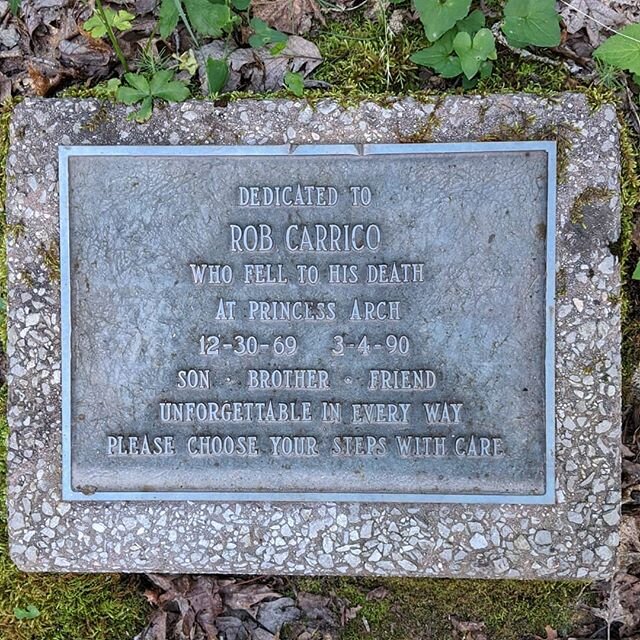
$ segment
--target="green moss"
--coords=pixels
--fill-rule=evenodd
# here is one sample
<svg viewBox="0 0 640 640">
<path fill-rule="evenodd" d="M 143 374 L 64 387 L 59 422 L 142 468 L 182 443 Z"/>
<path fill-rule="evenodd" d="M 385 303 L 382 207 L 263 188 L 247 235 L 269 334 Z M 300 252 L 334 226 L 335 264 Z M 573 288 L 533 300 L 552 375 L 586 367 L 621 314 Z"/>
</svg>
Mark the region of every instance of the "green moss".
<svg viewBox="0 0 640 640">
<path fill-rule="evenodd" d="M 414 640 L 421 637 L 443 639 L 451 637 L 450 617 L 454 615 L 461 619 L 486 622 L 488 637 L 496 640 L 509 640 L 536 635 L 544 637 L 547 624 L 564 636 L 579 622 L 576 613 L 580 604 L 588 604 L 593 601 L 584 582 L 543 582 L 395 578 L 332 578 L 295 578 L 291 579 L 294 590 L 335 596 L 345 601 L 347 607 L 361 607 L 355 619 L 349 622 L 341 636 L 341 640 L 360 640 L 364 637 L 371 637 L 377 640 Z M 389 593 L 382 599 L 367 599 L 367 593 L 382 585 Z M 371 630 L 367 634 L 367 623 Z"/>
<path fill-rule="evenodd" d="M 35 287 L 36 282 L 34 277 L 32 273 L 26 269 L 22 268 L 19 273 L 21 278 L 29 289 Z M 4 276 L 6 278 L 6 272 Z M 6 344 L 6 339 L 4 341 Z M 3 299 L 6 300 L 6 297 Z M 5 324 L 6 327 L 6 321 Z"/>
<path fill-rule="evenodd" d="M 82 128 L 87 131 L 92 133 L 98 130 L 102 126 L 108 122 L 110 118 L 109 111 L 104 103 L 100 105 L 97 111 L 86 123 L 82 125 Z"/>
<path fill-rule="evenodd" d="M 515 92 L 525 92 L 548 97 L 556 93 L 572 89 L 581 90 L 564 67 L 525 59 L 512 53 L 501 50 L 490 77 L 479 82 L 475 91 L 483 94 L 492 93 Z"/>
<path fill-rule="evenodd" d="M 401 33 L 394 35 L 389 32 L 385 20 L 370 20 L 361 15 L 353 16 L 347 21 L 332 21 L 314 39 L 325 61 L 315 74 L 317 79 L 328 84 L 330 88 L 336 89 L 343 95 L 351 93 L 381 94 L 403 92 L 420 89 L 418 67 L 408 59 L 414 51 L 425 46 L 423 29 L 419 23 L 407 24 Z"/>
<path fill-rule="evenodd" d="M 590 186 L 583 190 L 579 196 L 575 200 L 571 208 L 570 215 L 570 221 L 574 224 L 587 228 L 584 222 L 584 209 L 588 206 L 597 202 L 609 199 L 613 195 L 610 190 L 600 187 L 594 187 Z"/>
<path fill-rule="evenodd" d="M 556 276 L 556 293 L 557 297 L 564 297 L 567 295 L 568 281 L 568 276 L 565 268 L 562 267 L 558 269 Z"/>
<path fill-rule="evenodd" d="M 0 339 L 4 353 L 6 350 L 6 330 L 7 272 L 7 266 L 5 234 L 5 215 L 4 204 L 6 200 L 7 186 L 6 173 L 4 169 L 9 146 L 9 124 L 13 109 L 18 100 L 5 102 L 0 108 L 0 205 L 2 209 L 0 213 Z M 18 225 L 9 230 L 16 238 L 25 228 Z M 4 458 L 0 455 L 0 460 Z"/>
<path fill-rule="evenodd" d="M 11 224 L 5 223 L 5 234 L 7 238 L 18 240 L 24 235 L 25 231 L 25 226 L 23 222 L 19 222 Z"/>
<path fill-rule="evenodd" d="M 59 242 L 55 240 L 47 247 L 41 245 L 39 249 L 39 254 L 49 274 L 49 276 L 52 282 L 60 282 L 60 269 L 59 246 Z"/>
<path fill-rule="evenodd" d="M 606 104 L 615 105 L 618 101 L 615 92 L 605 86 L 594 83 L 585 87 L 585 86 L 580 87 L 580 92 L 584 94 L 590 107 L 592 113 L 598 110 Z"/>
<path fill-rule="evenodd" d="M 622 171 L 621 177 L 622 197 L 621 232 L 618 242 L 611 249 L 618 256 L 620 263 L 622 286 L 620 299 L 622 322 L 622 359 L 623 399 L 628 397 L 632 377 L 640 362 L 640 282 L 633 280 L 631 274 L 640 259 L 640 254 L 632 241 L 632 234 L 640 207 L 640 178 L 638 162 L 640 158 L 640 142 L 628 124 L 622 122 L 620 143 L 621 149 Z"/>
</svg>

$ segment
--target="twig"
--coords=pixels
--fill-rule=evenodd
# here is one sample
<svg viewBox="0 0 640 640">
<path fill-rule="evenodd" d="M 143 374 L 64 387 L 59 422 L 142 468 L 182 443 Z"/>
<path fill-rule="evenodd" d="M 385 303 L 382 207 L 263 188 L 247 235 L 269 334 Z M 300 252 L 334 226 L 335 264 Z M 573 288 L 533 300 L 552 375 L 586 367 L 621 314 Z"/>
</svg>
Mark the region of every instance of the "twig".
<svg viewBox="0 0 640 640">
<path fill-rule="evenodd" d="M 555 67 L 563 67 L 568 70 L 571 74 L 577 75 L 581 72 L 581 68 L 575 64 L 570 64 L 564 61 L 560 61 L 538 55 L 524 49 L 514 47 L 510 45 L 500 29 L 500 24 L 496 22 L 491 29 L 492 32 L 499 43 L 524 59 L 531 60 L 554 66 Z"/>
<path fill-rule="evenodd" d="M 101 0 L 95 0 L 96 10 L 107 32 L 108 37 L 116 54 L 126 73 L 129 72 L 128 64 L 118 42 L 112 27 L 108 20 Z"/>
<path fill-rule="evenodd" d="M 174 0 L 174 4 L 179 15 L 182 21 L 185 25 L 189 34 L 193 41 L 193 42 L 198 49 L 200 46 L 199 42 L 192 28 L 188 18 L 184 10 L 181 0 Z"/>
</svg>

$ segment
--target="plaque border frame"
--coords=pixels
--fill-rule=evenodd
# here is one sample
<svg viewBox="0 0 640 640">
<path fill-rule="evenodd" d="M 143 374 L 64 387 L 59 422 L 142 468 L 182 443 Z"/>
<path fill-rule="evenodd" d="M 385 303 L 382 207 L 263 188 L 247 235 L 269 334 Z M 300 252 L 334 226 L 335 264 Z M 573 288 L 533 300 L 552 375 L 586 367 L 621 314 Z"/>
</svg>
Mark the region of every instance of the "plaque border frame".
<svg viewBox="0 0 640 640">
<path fill-rule="evenodd" d="M 59 175 L 61 330 L 62 440 L 62 500 L 69 501 L 100 502 L 127 501 L 143 501 L 279 502 L 402 503 L 424 504 L 435 503 L 492 504 L 556 504 L 555 455 L 555 333 L 556 251 L 557 145 L 556 141 L 540 140 L 536 141 L 447 143 L 237 145 L 210 145 L 192 146 L 58 145 Z M 103 156 L 190 157 L 229 156 L 314 156 L 337 155 L 344 156 L 469 153 L 521 152 L 541 151 L 547 154 L 547 204 L 545 266 L 545 348 L 544 363 L 545 385 L 545 491 L 541 494 L 470 494 L 330 492 L 166 491 L 145 492 L 139 491 L 98 491 L 87 495 L 73 489 L 71 477 L 71 343 L 72 339 L 69 217 L 69 159 L 73 157 Z"/>
</svg>

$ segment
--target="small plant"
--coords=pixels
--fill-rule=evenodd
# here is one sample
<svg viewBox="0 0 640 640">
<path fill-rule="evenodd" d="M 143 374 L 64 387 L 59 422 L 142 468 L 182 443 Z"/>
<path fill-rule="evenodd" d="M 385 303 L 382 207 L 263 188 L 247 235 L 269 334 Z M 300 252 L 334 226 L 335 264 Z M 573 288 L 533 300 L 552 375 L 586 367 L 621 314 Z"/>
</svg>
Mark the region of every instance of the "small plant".
<svg viewBox="0 0 640 640">
<path fill-rule="evenodd" d="M 304 93 L 304 80 L 302 74 L 298 72 L 293 72 L 289 71 L 284 74 L 284 83 L 286 88 L 297 97 L 302 97 Z"/>
<path fill-rule="evenodd" d="M 605 41 L 594 53 L 595 58 L 617 69 L 632 72 L 635 83 L 640 85 L 640 24 L 630 24 Z"/>
<path fill-rule="evenodd" d="M 548 47 L 556 47 L 561 43 L 560 19 L 555 6 L 555 0 L 509 0 L 504 7 L 504 20 L 502 26 L 502 30 L 511 46 L 518 48 L 523 48 L 527 46 Z"/>
<path fill-rule="evenodd" d="M 116 37 L 114 29 L 121 31 L 128 31 L 131 27 L 131 21 L 136 17 L 124 10 L 116 12 L 109 8 L 103 6 L 102 0 L 96 0 L 95 5 L 95 12 L 93 16 L 83 24 L 85 28 L 93 38 L 100 38 L 107 35 L 115 53 L 125 72 L 129 71 L 128 64 Z"/>
<path fill-rule="evenodd" d="M 126 73 L 124 79 L 127 84 L 119 87 L 116 95 L 118 100 L 127 105 L 132 105 L 140 103 L 140 108 L 128 117 L 142 123 L 148 120 L 152 114 L 154 97 L 169 102 L 181 102 L 187 99 L 191 93 L 184 83 L 173 79 L 174 74 L 173 70 L 157 70 L 150 78 L 142 74 Z"/>
<path fill-rule="evenodd" d="M 92 37 L 98 39 L 104 37 L 108 32 L 108 27 L 124 32 L 128 31 L 132 26 L 132 22 L 136 16 L 125 10 L 120 10 L 116 12 L 109 7 L 105 7 L 103 11 L 104 19 L 96 12 L 84 23 L 83 28 L 90 33 Z"/>
<path fill-rule="evenodd" d="M 224 87 L 229 75 L 228 63 L 224 60 L 208 58 L 206 65 L 206 69 L 208 88 L 209 95 L 217 95 Z"/>
<path fill-rule="evenodd" d="M 478 79 L 490 76 L 497 55 L 494 34 L 486 26 L 485 16 L 481 10 L 470 11 L 472 0 L 413 0 L 424 29 L 426 38 L 432 45 L 413 54 L 410 59 L 415 63 L 432 69 L 444 78 L 463 76 L 463 85 L 468 86 Z M 528 46 L 550 47 L 559 45 L 561 39 L 559 16 L 555 8 L 555 0 L 508 0 L 504 8 L 504 18 L 501 28 L 511 46 L 519 48 Z"/>
<path fill-rule="evenodd" d="M 252 33 L 249 37 L 249 46 L 256 48 L 274 45 L 271 51 L 274 55 L 286 47 L 288 36 L 272 28 L 264 21 L 258 18 L 250 18 L 243 13 L 249 10 L 251 0 L 161 0 L 158 24 L 160 36 L 166 40 L 176 28 L 179 21 L 183 22 L 194 44 L 199 47 L 198 36 L 217 38 L 224 36 L 230 38 L 234 29 L 240 25 L 249 26 Z M 206 62 L 206 72 L 208 91 L 210 95 L 216 95 L 223 89 L 229 75 L 228 63 L 226 59 L 215 59 L 209 58 Z"/>
<path fill-rule="evenodd" d="M 217 38 L 230 34 L 235 27 L 243 23 L 240 13 L 248 11 L 251 0 L 230 0 L 219 2 L 215 0 L 162 0 L 160 7 L 158 24 L 160 36 L 164 39 L 168 38 L 177 26 L 181 19 L 195 45 L 199 46 L 198 35 L 208 37 Z M 286 35 L 272 28 L 261 19 L 254 18 L 248 23 L 253 33 L 249 39 L 249 44 L 254 48 L 287 41 Z"/>
<path fill-rule="evenodd" d="M 176 61 L 178 70 L 181 71 L 185 71 L 191 76 L 195 75 L 198 69 L 198 63 L 192 48 L 180 54 L 173 54 L 172 59 Z"/>
<path fill-rule="evenodd" d="M 254 32 L 252 36 L 250 36 L 249 41 L 250 46 L 254 48 L 258 48 L 273 44 L 278 45 L 283 45 L 278 50 L 282 50 L 288 39 L 286 35 L 272 28 L 264 21 L 258 18 L 252 18 L 250 21 L 250 25 Z"/>
<path fill-rule="evenodd" d="M 476 10 L 458 20 L 429 47 L 421 50 L 413 54 L 410 59 L 418 65 L 431 68 L 445 78 L 454 78 L 463 74 L 467 80 L 472 80 L 479 72 L 482 78 L 490 75 L 492 68 L 492 60 L 496 59 L 495 39 L 490 30 L 485 27 L 485 16 L 481 11 Z M 430 34 L 433 36 L 441 30 L 442 25 L 447 24 L 441 16 L 438 29 L 430 28 Z"/>
<path fill-rule="evenodd" d="M 197 34 L 217 38 L 231 31 L 237 21 L 237 17 L 233 15 L 229 6 L 224 3 L 215 3 L 208 0 L 162 0 L 160 7 L 158 24 L 160 36 L 166 40 L 176 28 L 179 20 L 183 22 L 188 31 L 191 38 L 196 46 L 200 46 Z"/>
<path fill-rule="evenodd" d="M 415 0 L 415 6 L 424 27 L 425 35 L 430 42 L 435 42 L 460 21 L 468 15 L 471 3 L 471 0 L 446 0 L 442 3 L 441 0 Z"/>
</svg>

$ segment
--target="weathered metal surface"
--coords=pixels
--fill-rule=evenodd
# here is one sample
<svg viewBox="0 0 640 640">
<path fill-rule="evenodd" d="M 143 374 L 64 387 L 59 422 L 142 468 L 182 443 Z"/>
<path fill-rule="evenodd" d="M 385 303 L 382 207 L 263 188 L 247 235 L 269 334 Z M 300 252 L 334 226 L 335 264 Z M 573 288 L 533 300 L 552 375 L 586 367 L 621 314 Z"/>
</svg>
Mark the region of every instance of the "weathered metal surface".
<svg viewBox="0 0 640 640">
<path fill-rule="evenodd" d="M 282 500 L 550 502 L 553 492 L 553 328 L 555 196 L 555 143 L 543 142 L 440 145 L 175 148 L 61 148 L 65 493 L 70 499 L 221 498 Z"/>
</svg>

